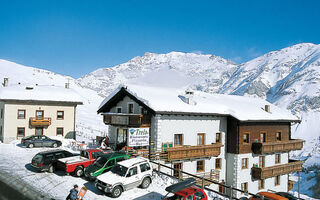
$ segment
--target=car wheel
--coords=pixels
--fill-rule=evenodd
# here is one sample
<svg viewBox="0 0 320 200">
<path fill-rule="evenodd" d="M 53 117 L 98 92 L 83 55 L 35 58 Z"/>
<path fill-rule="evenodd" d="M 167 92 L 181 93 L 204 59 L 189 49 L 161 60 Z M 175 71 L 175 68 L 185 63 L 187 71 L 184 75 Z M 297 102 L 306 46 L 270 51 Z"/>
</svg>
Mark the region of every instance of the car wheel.
<svg viewBox="0 0 320 200">
<path fill-rule="evenodd" d="M 146 177 L 148 178 L 144 178 L 142 182 L 141 186 L 143 189 L 148 188 L 151 182 L 150 178 Z"/>
<path fill-rule="evenodd" d="M 51 174 L 52 173 L 54 172 L 54 167 L 51 165 L 48 170 Z"/>
<path fill-rule="evenodd" d="M 83 168 L 81 167 L 77 167 L 75 170 L 75 176 L 79 177 L 83 175 Z"/>
<path fill-rule="evenodd" d="M 55 142 L 52 146 L 53 148 L 57 148 L 58 146 L 57 142 L 56 144 Z"/>
<path fill-rule="evenodd" d="M 34 144 L 30 143 L 28 146 L 28 148 L 33 148 L 34 146 Z"/>
<path fill-rule="evenodd" d="M 115 198 L 119 197 L 122 193 L 122 188 L 120 186 L 116 186 L 112 191 L 111 193 L 113 198 Z"/>
</svg>

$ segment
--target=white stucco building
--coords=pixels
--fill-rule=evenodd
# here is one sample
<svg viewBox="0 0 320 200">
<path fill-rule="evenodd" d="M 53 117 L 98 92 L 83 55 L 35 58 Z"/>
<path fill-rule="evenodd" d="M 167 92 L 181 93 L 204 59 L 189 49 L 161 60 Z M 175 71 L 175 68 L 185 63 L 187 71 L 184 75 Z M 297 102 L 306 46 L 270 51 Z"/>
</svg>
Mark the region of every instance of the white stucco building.
<svg viewBox="0 0 320 200">
<path fill-rule="evenodd" d="M 41 135 L 54 136 L 58 135 L 65 136 L 69 133 L 74 134 L 75 129 L 76 111 L 76 107 L 82 103 L 78 95 L 66 85 L 66 87 L 31 85 L 23 85 L 19 84 L 15 85 L 8 85 L 8 79 L 6 79 L 4 83 L 0 88 L 0 140 L 5 143 L 31 135 Z"/>
<path fill-rule="evenodd" d="M 165 164 L 192 174 L 205 175 L 211 174 L 213 179 L 225 184 L 254 193 L 271 189 L 277 191 L 288 191 L 288 174 L 301 169 L 302 162 L 298 161 L 290 162 L 288 155 L 289 150 L 297 150 L 302 148 L 303 140 L 292 140 L 290 129 L 291 123 L 300 122 L 297 118 L 289 113 L 261 99 L 228 95 L 210 94 L 202 92 L 169 88 L 162 88 L 139 86 L 121 86 L 101 103 L 98 112 L 103 115 L 105 124 L 109 125 L 109 139 L 118 149 L 127 146 L 138 150 L 144 148 L 150 152 L 161 152 L 168 156 L 160 160 Z M 133 143 L 127 139 L 133 136 L 136 129 L 149 129 L 147 140 L 148 144 Z M 240 192 L 233 192 L 236 197 L 244 195 Z M 211 185 L 212 188 L 218 190 L 218 185 Z"/>
</svg>

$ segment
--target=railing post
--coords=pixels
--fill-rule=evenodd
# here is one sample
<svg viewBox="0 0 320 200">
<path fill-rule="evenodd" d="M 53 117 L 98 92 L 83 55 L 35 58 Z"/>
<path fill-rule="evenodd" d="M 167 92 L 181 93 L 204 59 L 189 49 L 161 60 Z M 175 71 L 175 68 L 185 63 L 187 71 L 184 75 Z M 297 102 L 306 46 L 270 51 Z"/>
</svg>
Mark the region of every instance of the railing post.
<svg viewBox="0 0 320 200">
<path fill-rule="evenodd" d="M 231 184 L 230 189 L 230 195 L 229 199 L 232 200 L 233 193 L 233 189 Z"/>
<path fill-rule="evenodd" d="M 202 176 L 202 189 L 204 189 L 204 176 Z"/>
<path fill-rule="evenodd" d="M 158 163 L 158 176 L 160 176 L 160 166 L 161 168 L 160 164 L 160 160 Z"/>
<path fill-rule="evenodd" d="M 182 178 L 181 175 L 181 170 L 178 170 L 179 174 L 177 175 L 179 176 L 178 178 L 179 182 Z"/>
</svg>

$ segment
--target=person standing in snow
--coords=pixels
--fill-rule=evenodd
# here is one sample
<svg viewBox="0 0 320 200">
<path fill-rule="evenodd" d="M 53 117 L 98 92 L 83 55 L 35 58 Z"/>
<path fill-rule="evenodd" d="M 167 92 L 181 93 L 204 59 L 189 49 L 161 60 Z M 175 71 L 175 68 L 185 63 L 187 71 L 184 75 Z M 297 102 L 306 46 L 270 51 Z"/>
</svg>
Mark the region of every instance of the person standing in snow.
<svg viewBox="0 0 320 200">
<path fill-rule="evenodd" d="M 102 149 L 107 149 L 109 146 L 109 138 L 107 135 L 102 141 L 100 146 L 101 146 Z"/>
<path fill-rule="evenodd" d="M 78 185 L 74 185 L 74 188 L 70 190 L 70 192 L 66 199 L 67 200 L 78 200 Z"/>
</svg>

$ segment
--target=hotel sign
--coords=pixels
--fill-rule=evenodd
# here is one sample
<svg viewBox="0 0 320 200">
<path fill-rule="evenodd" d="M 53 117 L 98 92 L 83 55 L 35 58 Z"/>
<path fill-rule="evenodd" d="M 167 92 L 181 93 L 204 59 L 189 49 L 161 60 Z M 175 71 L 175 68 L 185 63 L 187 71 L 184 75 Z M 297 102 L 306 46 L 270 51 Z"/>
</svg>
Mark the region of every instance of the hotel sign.
<svg viewBox="0 0 320 200">
<path fill-rule="evenodd" d="M 129 135 L 128 145 L 129 147 L 142 146 L 149 146 L 149 128 L 129 128 Z"/>
</svg>

